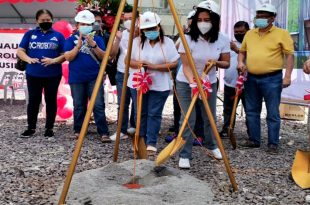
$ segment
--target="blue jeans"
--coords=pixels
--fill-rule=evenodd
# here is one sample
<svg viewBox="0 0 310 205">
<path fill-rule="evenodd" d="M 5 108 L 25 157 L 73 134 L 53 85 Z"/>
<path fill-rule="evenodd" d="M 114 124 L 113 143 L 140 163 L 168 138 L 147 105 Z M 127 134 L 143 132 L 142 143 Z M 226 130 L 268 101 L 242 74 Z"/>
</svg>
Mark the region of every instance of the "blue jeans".
<svg viewBox="0 0 310 205">
<path fill-rule="evenodd" d="M 130 89 L 128 86 L 127 89 L 125 97 L 125 101 L 122 124 L 121 128 L 121 132 L 123 133 L 127 133 L 128 124 L 129 118 L 129 109 L 131 98 L 131 94 Z M 118 112 L 120 109 L 121 98 L 122 92 L 122 88 L 124 80 L 124 73 L 117 71 L 116 76 L 115 75 L 117 90 L 118 106 Z M 130 116 L 130 125 L 131 127 L 135 127 L 134 114 L 134 108 L 133 104 L 132 104 Z"/>
<path fill-rule="evenodd" d="M 246 118 L 248 123 L 250 135 L 250 140 L 259 145 L 261 142 L 261 133 L 260 116 L 262 108 L 262 103 L 264 98 L 267 111 L 268 140 L 268 145 L 279 145 L 279 135 L 281 120 L 280 121 L 279 107 L 281 98 L 282 86 L 282 72 L 271 76 L 262 77 L 249 74 L 246 82 L 245 83 L 245 89 L 246 113 Z"/>
<path fill-rule="evenodd" d="M 92 94 L 96 80 L 91 81 L 83 83 L 74 84 L 70 84 L 71 92 L 73 98 L 74 112 L 74 131 L 75 133 L 79 133 L 82 127 L 83 122 L 86 114 L 88 104 L 88 100 L 89 100 Z M 107 135 L 109 134 L 105 113 L 105 106 L 103 93 L 103 85 L 101 85 L 96 99 L 93 112 L 98 134 L 103 135 Z"/>
<path fill-rule="evenodd" d="M 217 145 L 210 124 L 208 117 L 203 104 L 202 100 L 198 99 L 195 105 L 200 107 L 203 122 L 204 134 L 204 143 L 208 149 L 213 150 L 217 148 Z M 176 84 L 177 91 L 180 101 L 181 107 L 185 113 L 185 115 L 188 110 L 189 106 L 191 102 L 191 89 L 188 83 L 181 82 L 177 81 Z M 191 131 L 187 126 L 184 131 L 182 136 L 186 140 L 186 144 L 183 147 L 179 155 L 180 157 L 184 158 L 191 159 L 192 157 L 193 137 Z M 208 103 L 210 107 L 214 119 L 216 122 L 216 110 L 217 88 L 217 84 L 215 83 L 211 85 L 213 91 L 208 99 Z M 188 120 L 188 123 L 192 130 L 194 130 L 196 119 L 196 109 L 194 108 Z M 180 128 L 183 123 L 184 119 L 184 115 L 182 115 L 180 122 Z"/>
<path fill-rule="evenodd" d="M 151 90 L 144 94 L 143 93 L 142 106 L 141 121 L 140 132 L 140 136 L 145 138 L 146 145 L 156 146 L 157 142 L 158 134 L 160 130 L 161 123 L 162 117 L 162 112 L 166 101 L 169 95 L 170 91 L 155 91 Z M 136 114 L 137 106 L 137 91 L 134 89 L 130 89 L 132 96 L 135 109 L 135 118 L 136 120 L 137 112 Z"/>
</svg>

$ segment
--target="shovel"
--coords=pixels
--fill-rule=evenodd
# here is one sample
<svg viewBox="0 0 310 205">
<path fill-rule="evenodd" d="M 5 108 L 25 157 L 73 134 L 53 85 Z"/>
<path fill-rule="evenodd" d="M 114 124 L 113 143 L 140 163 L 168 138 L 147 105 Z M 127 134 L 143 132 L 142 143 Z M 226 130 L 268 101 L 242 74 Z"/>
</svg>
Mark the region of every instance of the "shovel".
<svg viewBox="0 0 310 205">
<path fill-rule="evenodd" d="M 182 147 L 183 147 L 186 142 L 181 135 L 182 135 L 184 131 L 187 124 L 189 118 L 191 114 L 199 95 L 199 92 L 193 96 L 193 97 L 187 112 L 185 116 L 181 127 L 178 133 L 178 136 L 165 147 L 158 155 L 155 161 L 156 166 L 158 166 L 164 163 Z M 210 71 L 214 64 L 215 63 L 210 63 L 205 69 L 202 75 L 203 78 L 209 71 Z"/>
<path fill-rule="evenodd" d="M 236 138 L 233 132 L 234 130 L 234 124 L 236 113 L 238 103 L 238 99 L 239 95 L 238 96 L 239 90 L 239 88 L 236 88 L 236 93 L 234 97 L 234 100 L 233 107 L 231 115 L 230 122 L 227 132 L 229 138 L 232 145 L 233 149 L 236 149 L 237 144 L 236 142 Z"/>
<path fill-rule="evenodd" d="M 137 152 L 139 158 L 142 159 L 147 159 L 147 154 L 145 142 L 143 137 L 140 137 L 140 128 L 141 122 L 142 104 L 142 100 L 143 94 L 141 89 L 139 90 L 137 90 L 137 115 L 136 130 L 133 142 L 134 142 L 134 148 L 135 152 Z"/>
<path fill-rule="evenodd" d="M 310 109 L 309 107 L 308 118 L 308 134 L 309 140 L 308 138 L 309 147 L 309 151 L 307 151 L 297 150 L 293 164 L 292 169 L 292 177 L 296 184 L 303 189 L 305 189 L 310 188 L 310 130 L 309 125 L 310 115 Z"/>
</svg>

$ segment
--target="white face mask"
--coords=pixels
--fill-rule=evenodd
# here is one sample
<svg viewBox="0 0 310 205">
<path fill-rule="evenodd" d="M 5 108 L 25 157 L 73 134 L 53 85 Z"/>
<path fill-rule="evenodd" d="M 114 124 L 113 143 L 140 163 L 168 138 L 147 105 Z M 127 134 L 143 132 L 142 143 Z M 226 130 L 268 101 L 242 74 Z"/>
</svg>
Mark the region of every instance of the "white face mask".
<svg viewBox="0 0 310 205">
<path fill-rule="evenodd" d="M 123 23 L 125 28 L 128 30 L 130 30 L 132 21 L 130 20 L 125 20 L 127 21 L 123 21 L 125 22 Z"/>
<path fill-rule="evenodd" d="M 198 28 L 203 35 L 210 31 L 211 27 L 212 29 L 212 24 L 209 22 L 198 22 L 197 24 Z"/>
</svg>

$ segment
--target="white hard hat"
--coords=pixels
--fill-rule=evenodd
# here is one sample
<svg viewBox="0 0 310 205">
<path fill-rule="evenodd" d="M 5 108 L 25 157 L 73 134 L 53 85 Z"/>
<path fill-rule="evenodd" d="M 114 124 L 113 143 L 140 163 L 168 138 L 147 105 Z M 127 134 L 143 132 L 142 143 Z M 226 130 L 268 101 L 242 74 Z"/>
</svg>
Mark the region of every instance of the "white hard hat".
<svg viewBox="0 0 310 205">
<path fill-rule="evenodd" d="M 195 14 L 196 12 L 197 11 L 193 10 L 189 12 L 187 18 L 187 19 L 191 19 Z"/>
<path fill-rule="evenodd" d="M 144 13 L 140 16 L 140 29 L 152 28 L 153 27 L 157 26 L 161 21 L 160 17 L 155 13 L 148 11 Z"/>
<path fill-rule="evenodd" d="M 81 11 L 76 15 L 75 20 L 77 22 L 82 23 L 91 24 L 95 22 L 95 17 L 93 13 L 88 10 L 84 10 L 82 11 Z"/>
<path fill-rule="evenodd" d="M 197 6 L 196 8 L 200 8 L 204 9 L 209 10 L 219 15 L 220 15 L 220 9 L 219 5 L 215 2 L 211 0 L 205 0 L 207 1 L 200 2 Z"/>
<path fill-rule="evenodd" d="M 263 4 L 259 6 L 258 6 L 256 10 L 257 11 L 263 11 L 270 12 L 276 14 L 277 12 L 277 11 L 274 5 L 270 4 Z"/>
</svg>

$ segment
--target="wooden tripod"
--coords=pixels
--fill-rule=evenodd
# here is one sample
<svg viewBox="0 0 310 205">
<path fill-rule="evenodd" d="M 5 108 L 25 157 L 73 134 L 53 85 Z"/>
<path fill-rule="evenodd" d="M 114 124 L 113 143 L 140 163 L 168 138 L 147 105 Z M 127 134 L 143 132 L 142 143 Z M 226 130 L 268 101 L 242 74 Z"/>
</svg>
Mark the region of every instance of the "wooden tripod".
<svg viewBox="0 0 310 205">
<path fill-rule="evenodd" d="M 82 146 L 88 127 L 89 122 L 91 114 L 93 110 L 96 98 L 98 94 L 100 86 L 101 85 L 106 67 L 112 47 L 120 21 L 122 12 L 125 6 L 126 0 L 121 0 L 117 14 L 115 20 L 107 47 L 106 52 L 101 64 L 99 73 L 96 82 L 89 104 L 79 137 L 74 151 L 70 166 L 69 166 L 61 195 L 58 204 L 64 204 L 71 182 L 73 174 L 75 170 L 78 159 Z M 173 1 L 174 0 L 168 0 L 169 5 L 172 13 L 183 44 L 185 49 L 188 60 L 193 73 L 198 85 L 199 92 L 202 98 L 204 106 L 208 114 L 211 126 L 217 141 L 217 143 L 222 154 L 226 169 L 234 190 L 237 191 L 237 185 L 235 179 L 233 175 L 222 143 L 209 107 L 206 96 L 203 90 L 201 82 L 199 81 L 199 77 L 195 67 L 193 59 L 190 53 L 190 50 L 187 43 L 180 23 L 177 14 Z M 123 118 L 123 114 L 125 101 L 125 97 L 127 86 L 127 82 L 129 70 L 129 65 L 131 57 L 133 39 L 137 9 L 138 9 L 138 0 L 134 0 L 133 14 L 128 46 L 128 50 L 127 54 L 125 71 L 122 95 L 118 121 L 117 134 L 115 147 L 114 152 L 113 161 L 117 161 L 119 148 L 120 137 L 121 127 L 121 123 Z"/>
</svg>

